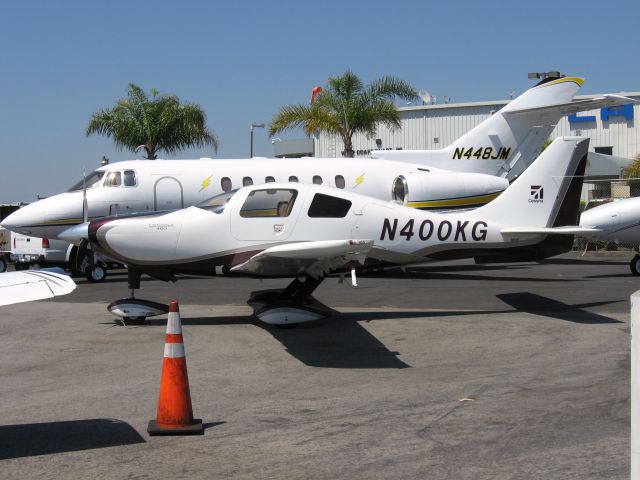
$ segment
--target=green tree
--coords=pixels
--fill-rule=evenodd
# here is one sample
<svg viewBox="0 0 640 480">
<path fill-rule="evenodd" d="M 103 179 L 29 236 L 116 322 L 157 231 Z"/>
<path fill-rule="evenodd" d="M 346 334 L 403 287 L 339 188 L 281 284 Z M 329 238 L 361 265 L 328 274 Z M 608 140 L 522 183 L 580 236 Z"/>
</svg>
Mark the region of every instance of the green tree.
<svg viewBox="0 0 640 480">
<path fill-rule="evenodd" d="M 176 95 L 159 95 L 157 90 L 150 89 L 151 98 L 137 85 L 129 84 L 127 98 L 119 100 L 112 109 L 103 109 L 94 113 L 86 129 L 87 136 L 95 133 L 113 138 L 116 147 L 120 149 L 126 148 L 134 152 L 141 148 L 145 149 L 147 159 L 156 159 L 158 152 L 162 150 L 170 154 L 176 153 L 191 147 L 211 146 L 217 152 L 218 141 L 214 133 L 208 130 L 205 125 L 206 116 L 201 107 L 191 103 L 181 103 Z"/>
<path fill-rule="evenodd" d="M 540 153 L 544 152 L 549 145 L 553 142 L 553 139 L 550 137 L 546 139 L 543 145 L 540 150 Z"/>
<path fill-rule="evenodd" d="M 344 157 L 354 157 L 352 138 L 355 133 L 364 133 L 370 137 L 375 136 L 377 123 L 383 123 L 391 130 L 401 127 L 399 114 L 393 102 L 397 97 L 410 102 L 417 99 L 417 91 L 406 82 L 391 76 L 382 77 L 366 86 L 362 82 L 359 77 L 350 71 L 346 71 L 342 76 L 330 77 L 325 89 L 318 94 L 311 105 L 297 104 L 283 106 L 272 119 L 269 129 L 270 136 L 289 129 L 303 127 L 308 136 L 316 131 L 340 135 L 344 144 Z"/>
<path fill-rule="evenodd" d="M 627 172 L 627 180 L 640 178 L 640 154 L 636 156 L 634 160 L 628 168 L 626 174 Z"/>
</svg>

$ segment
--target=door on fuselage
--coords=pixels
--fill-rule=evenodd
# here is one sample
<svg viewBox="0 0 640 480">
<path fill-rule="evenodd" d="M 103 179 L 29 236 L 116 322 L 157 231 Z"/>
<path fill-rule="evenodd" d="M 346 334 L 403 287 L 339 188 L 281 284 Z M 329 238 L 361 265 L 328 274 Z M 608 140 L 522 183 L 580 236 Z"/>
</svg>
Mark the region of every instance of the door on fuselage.
<svg viewBox="0 0 640 480">
<path fill-rule="evenodd" d="M 184 208 L 184 197 L 183 188 L 180 182 L 176 178 L 167 176 L 166 177 L 162 177 L 155 182 L 154 189 L 154 210 L 160 211 L 167 210 L 174 210 Z"/>
<path fill-rule="evenodd" d="M 237 240 L 264 241 L 280 241 L 289 237 L 295 225 L 302 203 L 298 190 L 294 188 L 278 188 L 274 189 L 260 188 L 251 191 L 234 209 L 231 213 L 231 233 Z"/>
</svg>

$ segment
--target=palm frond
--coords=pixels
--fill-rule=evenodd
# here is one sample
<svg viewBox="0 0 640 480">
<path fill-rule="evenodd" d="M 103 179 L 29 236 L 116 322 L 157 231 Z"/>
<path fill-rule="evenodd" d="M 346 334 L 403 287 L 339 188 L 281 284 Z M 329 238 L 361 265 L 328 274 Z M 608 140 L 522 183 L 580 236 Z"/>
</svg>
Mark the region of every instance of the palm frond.
<svg viewBox="0 0 640 480">
<path fill-rule="evenodd" d="M 113 108 L 100 110 L 93 115 L 86 129 L 86 135 L 99 134 L 112 138 L 118 149 L 126 148 L 134 152 L 141 145 L 145 146 L 148 158 L 155 158 L 157 151 L 162 150 L 171 154 L 179 152 L 187 148 L 210 146 L 217 152 L 218 140 L 215 134 L 206 128 L 206 117 L 204 112 L 198 105 L 190 103 L 181 104 L 176 95 L 160 95 L 155 91 L 151 99 L 136 84 L 129 84 L 127 98 L 119 100 Z"/>
</svg>

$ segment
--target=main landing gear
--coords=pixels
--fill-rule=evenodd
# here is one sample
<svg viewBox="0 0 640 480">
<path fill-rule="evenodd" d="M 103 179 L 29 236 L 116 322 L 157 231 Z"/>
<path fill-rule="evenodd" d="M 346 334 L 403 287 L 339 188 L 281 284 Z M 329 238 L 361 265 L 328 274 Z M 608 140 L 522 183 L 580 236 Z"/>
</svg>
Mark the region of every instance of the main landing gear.
<svg viewBox="0 0 640 480">
<path fill-rule="evenodd" d="M 274 325 L 283 326 L 312 321 L 331 316 L 336 312 L 314 298 L 311 294 L 323 281 L 324 277 L 315 278 L 308 276 L 302 276 L 294 279 L 286 288 L 263 290 L 252 292 L 247 303 L 253 308 L 255 316 L 263 322 Z M 132 323 L 143 323 L 147 317 L 168 313 L 168 305 L 141 299 L 136 299 L 134 295 L 135 290 L 140 288 L 140 281 L 141 273 L 134 267 L 128 267 L 128 281 L 131 294 L 129 298 L 117 300 L 108 305 L 109 312 L 121 318 L 123 324 Z"/>
<path fill-rule="evenodd" d="M 164 314 L 168 312 L 168 305 L 142 299 L 136 299 L 134 295 L 136 289 L 140 289 L 140 283 L 141 273 L 133 267 L 128 267 L 128 286 L 131 291 L 131 297 L 114 301 L 107 307 L 110 313 L 121 318 L 124 325 L 128 323 L 143 323 L 147 317 Z"/>
<path fill-rule="evenodd" d="M 311 294 L 323 281 L 324 277 L 316 278 L 307 276 L 294 279 L 285 289 L 271 289 L 252 292 L 247 303 L 252 307 L 257 318 L 266 323 L 274 325 L 289 325 L 316 320 L 330 316 L 335 312 L 314 298 Z"/>
</svg>

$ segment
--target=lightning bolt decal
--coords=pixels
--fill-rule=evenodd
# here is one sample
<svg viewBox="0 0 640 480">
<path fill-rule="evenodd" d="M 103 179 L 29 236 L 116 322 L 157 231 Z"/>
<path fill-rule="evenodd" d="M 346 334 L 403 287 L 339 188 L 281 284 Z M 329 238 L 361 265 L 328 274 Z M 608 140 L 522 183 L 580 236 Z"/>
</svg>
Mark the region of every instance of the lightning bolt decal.
<svg viewBox="0 0 640 480">
<path fill-rule="evenodd" d="M 364 177 L 366 173 L 365 171 L 364 173 L 357 177 L 355 181 L 355 183 L 352 189 L 354 189 L 360 185 L 364 182 Z"/>
<path fill-rule="evenodd" d="M 211 174 L 210 176 L 204 179 L 201 184 L 201 189 L 200 187 L 199 192 L 203 191 L 206 188 L 210 185 L 212 176 Z"/>
</svg>

